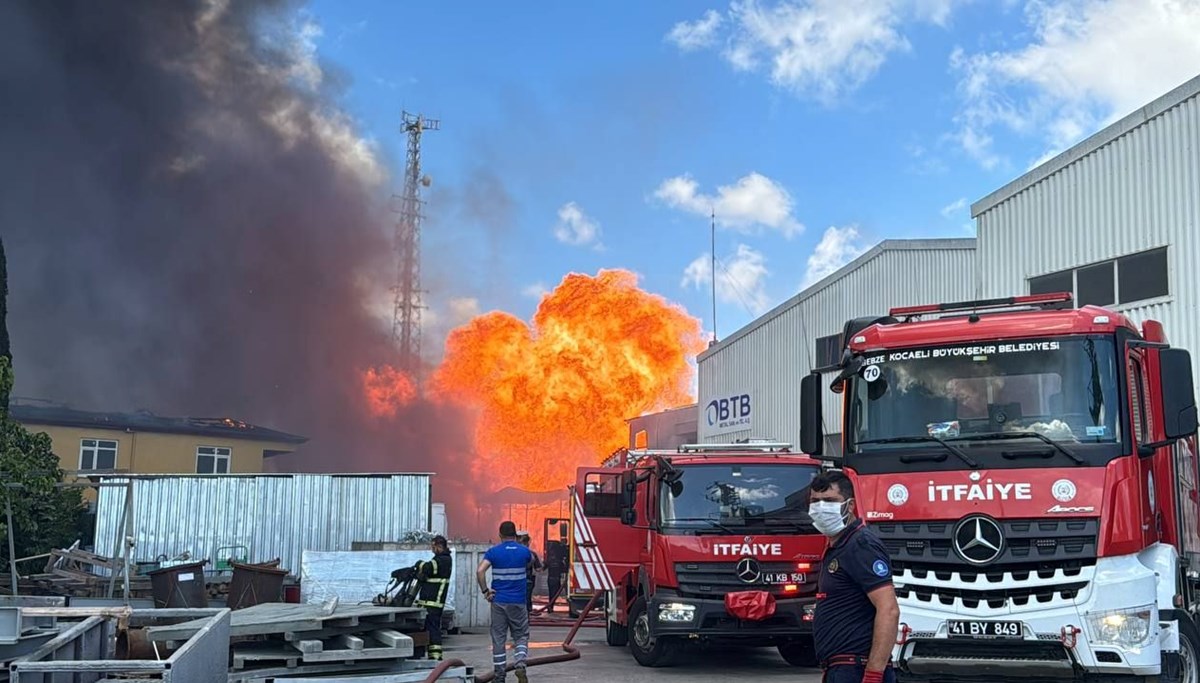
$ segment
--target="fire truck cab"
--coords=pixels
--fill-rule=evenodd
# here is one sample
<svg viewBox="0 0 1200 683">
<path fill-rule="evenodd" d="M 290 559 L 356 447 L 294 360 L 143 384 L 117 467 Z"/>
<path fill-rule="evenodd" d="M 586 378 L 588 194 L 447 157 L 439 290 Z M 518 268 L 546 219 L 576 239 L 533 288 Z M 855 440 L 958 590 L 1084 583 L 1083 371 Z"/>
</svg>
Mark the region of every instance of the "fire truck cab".
<svg viewBox="0 0 1200 683">
<path fill-rule="evenodd" d="M 851 475 L 867 521 L 889 548 L 902 618 L 892 659 L 902 680 L 934 681 L 1074 680 L 1113 683 L 1120 681 L 1200 681 L 1200 591 L 1200 511 L 1196 451 L 1197 413 L 1189 352 L 1169 346 L 1161 323 L 1146 320 L 1140 327 L 1120 313 L 1093 306 L 1072 307 L 1067 293 L 891 309 L 888 316 L 848 321 L 843 330 L 844 352 L 831 388 L 843 397 L 842 456 L 822 456 L 822 374 L 806 376 L 802 388 L 802 451 L 837 462 Z"/>
<path fill-rule="evenodd" d="M 823 465 L 782 443 L 754 443 L 683 445 L 676 451 L 620 450 L 600 467 L 579 469 L 573 492 L 572 585 L 580 590 L 604 592 L 609 646 L 629 646 L 635 659 L 643 666 L 667 666 L 687 643 L 723 640 L 758 646 L 776 646 L 788 662 L 802 667 L 816 664 L 811 635 L 811 612 L 816 590 L 815 573 L 826 542 L 808 518 L 808 485 Z M 747 611 L 744 600 L 756 605 Z"/>
</svg>

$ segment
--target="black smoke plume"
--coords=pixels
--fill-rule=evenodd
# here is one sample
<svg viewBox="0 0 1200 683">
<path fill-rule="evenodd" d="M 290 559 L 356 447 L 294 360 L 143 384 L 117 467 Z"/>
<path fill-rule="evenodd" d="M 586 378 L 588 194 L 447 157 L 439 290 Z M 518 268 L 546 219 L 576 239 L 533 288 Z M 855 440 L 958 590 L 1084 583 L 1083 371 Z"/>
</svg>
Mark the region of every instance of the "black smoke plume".
<svg viewBox="0 0 1200 683">
<path fill-rule="evenodd" d="M 391 423 L 374 422 L 364 411 L 359 372 L 370 366 L 396 361 L 386 321 L 367 302 L 391 306 L 387 291 L 394 273 L 388 203 L 394 179 L 336 106 L 336 96 L 313 53 L 295 4 L 263 0 L 122 0 L 118 2 L 16 0 L 0 4 L 0 224 L 9 256 L 11 345 L 21 364 L 16 396 L 49 398 L 83 409 L 152 411 L 164 415 L 229 416 L 312 437 L 290 464 L 299 471 L 453 471 L 451 461 L 469 454 L 456 417 L 424 404 Z"/>
</svg>

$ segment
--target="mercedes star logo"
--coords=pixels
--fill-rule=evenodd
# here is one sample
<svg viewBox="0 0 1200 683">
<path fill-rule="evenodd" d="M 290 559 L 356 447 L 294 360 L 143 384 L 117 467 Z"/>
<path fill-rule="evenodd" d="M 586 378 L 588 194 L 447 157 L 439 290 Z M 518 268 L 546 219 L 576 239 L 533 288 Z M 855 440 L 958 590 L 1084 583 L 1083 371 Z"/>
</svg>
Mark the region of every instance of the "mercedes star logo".
<svg viewBox="0 0 1200 683">
<path fill-rule="evenodd" d="M 735 570 L 737 577 L 744 583 L 750 584 L 758 582 L 761 576 L 761 570 L 759 562 L 755 558 L 747 557 L 740 560 L 737 564 Z"/>
<path fill-rule="evenodd" d="M 955 528 L 953 541 L 955 549 L 961 558 L 973 564 L 980 565 L 991 563 L 1000 556 L 1004 548 L 1004 536 L 998 523 L 988 517 L 980 516 L 973 516 L 962 519 Z"/>
</svg>

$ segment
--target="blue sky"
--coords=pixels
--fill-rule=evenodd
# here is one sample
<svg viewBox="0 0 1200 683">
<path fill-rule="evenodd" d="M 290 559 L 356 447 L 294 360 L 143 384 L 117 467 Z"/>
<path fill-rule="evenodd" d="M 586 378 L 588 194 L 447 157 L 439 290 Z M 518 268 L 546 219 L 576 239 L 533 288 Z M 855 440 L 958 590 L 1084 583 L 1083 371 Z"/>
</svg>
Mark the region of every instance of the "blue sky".
<svg viewBox="0 0 1200 683">
<path fill-rule="evenodd" d="M 424 242 L 431 325 L 443 329 L 478 311 L 501 309 L 529 319 L 539 290 L 554 286 L 565 274 L 618 266 L 641 273 L 643 287 L 682 304 L 711 331 L 708 211 L 717 209 L 718 331 L 722 337 L 882 239 L 973 235 L 967 206 L 1044 159 L 1200 72 L 1200 3 L 1177 0 L 832 0 L 734 2 L 431 3 L 317 0 L 306 5 L 301 16 L 329 84 L 343 88 L 337 99 L 388 165 L 398 171 L 405 153 L 397 122 L 402 107 L 439 118 L 443 128 L 424 139 L 424 169 L 432 178 Z"/>
</svg>

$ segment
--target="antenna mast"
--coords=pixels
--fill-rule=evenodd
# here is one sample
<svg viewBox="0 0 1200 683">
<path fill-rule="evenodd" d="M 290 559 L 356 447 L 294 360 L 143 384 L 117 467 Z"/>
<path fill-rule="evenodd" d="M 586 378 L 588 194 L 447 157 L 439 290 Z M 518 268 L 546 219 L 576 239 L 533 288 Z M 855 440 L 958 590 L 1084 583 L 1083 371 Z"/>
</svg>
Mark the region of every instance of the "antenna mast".
<svg viewBox="0 0 1200 683">
<path fill-rule="evenodd" d="M 407 158 L 403 193 L 400 198 L 399 219 L 396 225 L 395 240 L 398 267 L 396 284 L 394 288 L 394 305 L 392 331 L 392 341 L 398 345 L 401 369 L 415 381 L 419 381 L 421 368 L 421 350 L 420 346 L 422 298 L 420 275 L 420 233 L 422 217 L 420 187 L 430 185 L 430 177 L 421 175 L 420 164 L 421 157 L 420 144 L 423 131 L 440 129 L 440 121 L 403 111 L 401 128 L 407 135 Z"/>
</svg>

